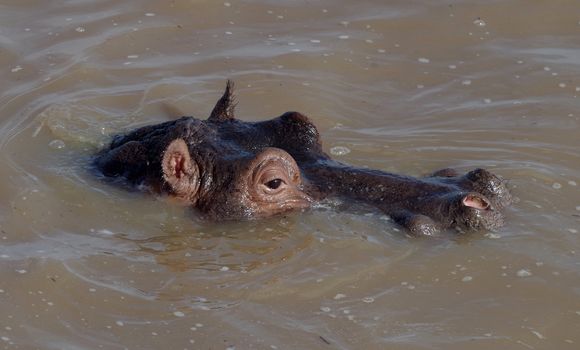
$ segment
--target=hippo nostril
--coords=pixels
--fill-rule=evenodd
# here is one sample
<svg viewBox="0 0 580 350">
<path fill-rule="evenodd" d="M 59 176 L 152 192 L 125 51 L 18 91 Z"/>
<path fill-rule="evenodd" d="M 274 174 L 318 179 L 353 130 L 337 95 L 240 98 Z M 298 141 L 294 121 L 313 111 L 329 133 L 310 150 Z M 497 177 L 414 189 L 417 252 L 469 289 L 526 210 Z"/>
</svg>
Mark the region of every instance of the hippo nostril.
<svg viewBox="0 0 580 350">
<path fill-rule="evenodd" d="M 463 198 L 462 202 L 465 206 L 481 210 L 485 210 L 489 208 L 490 206 L 489 202 L 485 199 L 479 196 L 472 194 L 468 194 Z"/>
</svg>

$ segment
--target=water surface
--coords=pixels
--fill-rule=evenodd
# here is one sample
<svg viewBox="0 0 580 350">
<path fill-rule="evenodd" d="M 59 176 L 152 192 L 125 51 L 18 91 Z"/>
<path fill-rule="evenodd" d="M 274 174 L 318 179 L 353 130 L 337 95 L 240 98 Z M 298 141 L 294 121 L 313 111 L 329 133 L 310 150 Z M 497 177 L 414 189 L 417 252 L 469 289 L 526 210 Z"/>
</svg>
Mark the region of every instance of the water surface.
<svg viewBox="0 0 580 350">
<path fill-rule="evenodd" d="M 577 0 L 544 2 L 512 1 L 227 1 L 2 1 L 0 5 L 0 332 L 0 347 L 8 349 L 577 349 L 580 345 L 580 127 L 580 5 Z M 92 154 L 109 141 L 112 134 L 147 124 L 169 120 L 181 114 L 206 118 L 229 78 L 237 82 L 238 116 L 246 120 L 267 120 L 291 109 L 303 112 L 319 126 L 326 151 L 351 164 L 419 176 L 447 166 L 464 171 L 483 166 L 506 178 L 519 201 L 507 210 L 507 226 L 497 232 L 460 235 L 452 232 L 435 239 L 411 239 L 379 213 L 331 201 L 306 212 L 252 222 L 209 224 L 198 219 L 195 214 L 164 199 L 112 186 L 97 179 L 87 165 Z"/>
</svg>

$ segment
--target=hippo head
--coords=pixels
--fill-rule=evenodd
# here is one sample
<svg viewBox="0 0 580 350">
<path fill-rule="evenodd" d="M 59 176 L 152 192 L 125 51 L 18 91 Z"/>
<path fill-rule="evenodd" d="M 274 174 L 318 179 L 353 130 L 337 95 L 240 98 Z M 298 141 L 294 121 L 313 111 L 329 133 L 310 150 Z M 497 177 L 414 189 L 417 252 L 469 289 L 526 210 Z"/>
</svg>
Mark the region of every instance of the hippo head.
<svg viewBox="0 0 580 350">
<path fill-rule="evenodd" d="M 115 137 L 109 148 L 99 153 L 96 163 L 104 175 L 111 177 L 121 176 L 138 185 L 144 185 L 156 192 L 166 193 L 184 200 L 204 215 L 213 219 L 237 219 L 269 216 L 291 210 L 310 207 L 316 190 L 307 191 L 302 175 L 294 156 L 300 156 L 293 148 L 304 150 L 310 146 L 320 152 L 317 130 L 305 117 L 297 113 L 288 113 L 271 121 L 259 123 L 244 123 L 233 118 L 233 106 L 232 83 L 228 82 L 225 92 L 207 120 L 184 117 L 174 121 L 141 128 L 125 135 Z"/>
<path fill-rule="evenodd" d="M 182 137 L 171 141 L 164 150 L 161 162 L 162 175 L 167 191 L 185 200 L 213 218 L 240 218 L 263 217 L 294 209 L 309 207 L 313 199 L 305 192 L 300 170 L 294 159 L 286 152 L 280 148 L 267 147 L 255 153 L 237 152 L 219 154 L 201 145 L 193 148 Z"/>
<path fill-rule="evenodd" d="M 156 193 L 165 193 L 183 200 L 206 217 L 214 220 L 265 217 L 296 209 L 302 209 L 327 196 L 333 195 L 368 203 L 383 211 L 414 234 L 430 235 L 449 227 L 473 229 L 495 229 L 504 222 L 500 210 L 512 200 L 502 179 L 482 169 L 478 169 L 461 176 L 452 169 L 441 170 L 428 177 L 420 179 L 373 170 L 352 167 L 335 161 L 323 152 L 318 131 L 308 118 L 298 112 L 288 112 L 274 119 L 258 122 L 244 122 L 234 118 L 233 85 L 228 81 L 225 91 L 207 120 L 185 117 L 172 121 L 140 128 L 126 134 L 116 136 L 108 147 L 97 154 L 95 165 L 106 177 L 120 177 L 135 185 L 143 186 Z"/>
</svg>

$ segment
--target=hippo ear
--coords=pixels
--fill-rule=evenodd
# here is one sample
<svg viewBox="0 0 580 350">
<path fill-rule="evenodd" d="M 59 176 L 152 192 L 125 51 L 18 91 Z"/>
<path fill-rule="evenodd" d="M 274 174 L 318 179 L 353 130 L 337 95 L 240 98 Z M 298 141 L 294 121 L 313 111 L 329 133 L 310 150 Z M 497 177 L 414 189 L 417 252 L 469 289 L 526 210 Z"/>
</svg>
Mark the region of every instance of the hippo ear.
<svg viewBox="0 0 580 350">
<path fill-rule="evenodd" d="M 233 93 L 234 85 L 232 81 L 228 80 L 226 86 L 225 90 L 222 96 L 218 101 L 212 111 L 208 119 L 209 121 L 216 122 L 221 122 L 234 119 L 234 110 L 236 105 L 235 98 Z"/>
<path fill-rule="evenodd" d="M 179 196 L 190 196 L 195 189 L 195 184 L 197 180 L 197 167 L 192 160 L 186 142 L 182 139 L 176 139 L 171 142 L 163 154 L 162 163 L 163 178 L 170 187 L 172 192 Z"/>
</svg>

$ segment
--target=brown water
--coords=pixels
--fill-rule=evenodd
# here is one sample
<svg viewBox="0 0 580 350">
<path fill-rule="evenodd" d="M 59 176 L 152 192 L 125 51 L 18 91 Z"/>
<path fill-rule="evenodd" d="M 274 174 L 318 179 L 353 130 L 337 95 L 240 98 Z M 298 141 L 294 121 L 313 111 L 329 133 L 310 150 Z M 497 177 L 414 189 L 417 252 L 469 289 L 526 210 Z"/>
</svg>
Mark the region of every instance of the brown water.
<svg viewBox="0 0 580 350">
<path fill-rule="evenodd" d="M 0 9 L 0 347 L 7 349 L 568 349 L 580 349 L 580 2 L 576 1 L 270 1 L 77 1 L 1 0 Z M 460 236 L 449 233 L 438 239 L 410 239 L 379 213 L 358 209 L 341 211 L 342 203 L 323 203 L 311 211 L 259 221 L 218 224 L 206 224 L 182 207 L 138 192 L 130 192 L 99 182 L 87 168 L 89 157 L 116 132 L 169 119 L 180 113 L 206 118 L 229 77 L 238 86 L 238 115 L 248 120 L 264 120 L 293 109 L 307 114 L 318 125 L 327 149 L 343 162 L 418 176 L 446 166 L 466 170 L 484 166 L 505 177 L 520 200 L 507 211 L 508 225 L 497 233 Z"/>
</svg>

